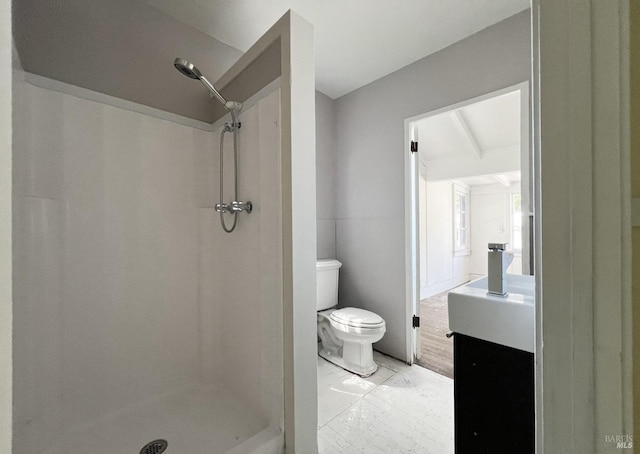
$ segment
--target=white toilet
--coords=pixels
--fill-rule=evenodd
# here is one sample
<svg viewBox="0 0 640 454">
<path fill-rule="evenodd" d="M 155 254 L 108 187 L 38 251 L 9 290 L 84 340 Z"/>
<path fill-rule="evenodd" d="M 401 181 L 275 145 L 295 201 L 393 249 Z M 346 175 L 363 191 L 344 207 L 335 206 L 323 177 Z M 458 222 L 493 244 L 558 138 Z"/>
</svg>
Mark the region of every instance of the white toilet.
<svg viewBox="0 0 640 454">
<path fill-rule="evenodd" d="M 377 370 L 377 365 L 373 360 L 373 353 L 372 344 L 382 338 L 386 330 L 385 321 L 378 315 L 372 312 L 356 308 L 348 308 L 335 309 L 338 303 L 338 290 L 339 270 L 342 264 L 338 260 L 326 259 L 317 261 L 316 267 L 317 273 L 317 330 L 322 346 L 318 354 L 329 361 L 349 371 L 364 377 L 371 375 Z"/>
</svg>

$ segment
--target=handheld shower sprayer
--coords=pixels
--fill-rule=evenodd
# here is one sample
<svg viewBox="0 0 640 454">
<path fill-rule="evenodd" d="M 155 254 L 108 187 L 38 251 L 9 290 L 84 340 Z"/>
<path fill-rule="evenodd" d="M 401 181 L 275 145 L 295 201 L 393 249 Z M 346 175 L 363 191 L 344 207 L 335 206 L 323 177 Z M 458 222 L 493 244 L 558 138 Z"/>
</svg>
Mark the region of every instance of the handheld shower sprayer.
<svg viewBox="0 0 640 454">
<path fill-rule="evenodd" d="M 227 101 L 218 91 L 202 74 L 196 66 L 185 59 L 179 58 L 174 59 L 174 65 L 177 70 L 184 75 L 192 79 L 199 80 L 220 103 L 229 111 L 238 114 L 242 109 L 242 103 L 231 101 Z"/>
<path fill-rule="evenodd" d="M 209 91 L 231 114 L 232 123 L 226 123 L 224 128 L 220 135 L 220 151 L 219 155 L 220 163 L 220 179 L 219 202 L 215 207 L 216 211 L 220 214 L 220 219 L 224 232 L 231 233 L 235 228 L 238 221 L 238 213 L 244 211 L 251 213 L 253 206 L 251 201 L 246 202 L 238 201 L 238 180 L 237 175 L 238 149 L 237 132 L 241 125 L 236 120 L 236 116 L 242 109 L 242 103 L 233 101 L 227 101 L 216 89 L 202 74 L 195 65 L 184 59 L 177 57 L 174 61 L 174 65 L 177 70 L 184 75 L 192 79 L 200 81 Z M 234 164 L 234 201 L 227 203 L 223 202 L 223 191 L 224 187 L 223 172 L 223 156 L 224 134 L 228 132 L 233 132 Z M 224 216 L 226 212 L 233 215 L 233 223 L 231 227 L 227 227 Z"/>
</svg>

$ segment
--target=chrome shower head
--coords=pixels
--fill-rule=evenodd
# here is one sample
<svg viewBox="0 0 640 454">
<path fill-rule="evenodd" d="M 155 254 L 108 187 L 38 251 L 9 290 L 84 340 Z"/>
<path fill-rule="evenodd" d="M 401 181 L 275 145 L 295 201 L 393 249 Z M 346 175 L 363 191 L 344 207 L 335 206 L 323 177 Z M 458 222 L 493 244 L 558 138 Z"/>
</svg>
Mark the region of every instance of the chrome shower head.
<svg viewBox="0 0 640 454">
<path fill-rule="evenodd" d="M 202 75 L 198 68 L 187 60 L 180 58 L 176 58 L 174 62 L 174 67 L 184 75 L 192 79 L 199 80 L 201 79 Z"/>
<path fill-rule="evenodd" d="M 179 58 L 174 59 L 174 66 L 179 72 L 188 77 L 195 80 L 200 80 L 203 85 L 209 90 L 212 96 L 216 97 L 217 100 L 223 104 L 225 108 L 234 114 L 239 113 L 242 109 L 242 104 L 234 101 L 227 101 L 215 88 L 202 74 L 197 67 L 185 59 Z"/>
</svg>

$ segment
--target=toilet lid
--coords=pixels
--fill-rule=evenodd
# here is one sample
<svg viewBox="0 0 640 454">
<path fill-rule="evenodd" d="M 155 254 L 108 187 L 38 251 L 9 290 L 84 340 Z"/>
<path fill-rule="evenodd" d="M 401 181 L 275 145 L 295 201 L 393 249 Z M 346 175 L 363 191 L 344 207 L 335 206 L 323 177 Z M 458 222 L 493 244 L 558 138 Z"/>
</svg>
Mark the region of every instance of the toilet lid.
<svg viewBox="0 0 640 454">
<path fill-rule="evenodd" d="M 356 327 L 368 327 L 373 328 L 384 324 L 384 320 L 378 315 L 372 312 L 366 310 L 355 308 L 344 308 L 333 311 L 329 317 L 338 323 Z"/>
</svg>

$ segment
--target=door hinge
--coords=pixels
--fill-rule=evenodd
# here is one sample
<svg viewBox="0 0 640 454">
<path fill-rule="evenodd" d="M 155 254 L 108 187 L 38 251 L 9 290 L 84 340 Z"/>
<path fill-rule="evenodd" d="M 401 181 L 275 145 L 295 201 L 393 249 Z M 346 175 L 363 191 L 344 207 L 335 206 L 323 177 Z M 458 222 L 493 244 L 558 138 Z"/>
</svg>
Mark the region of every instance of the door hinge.
<svg viewBox="0 0 640 454">
<path fill-rule="evenodd" d="M 412 327 L 415 328 L 420 327 L 420 317 L 414 315 L 412 318 Z"/>
<path fill-rule="evenodd" d="M 416 141 L 411 141 L 410 150 L 413 154 L 414 153 L 418 151 L 418 142 Z"/>
</svg>

